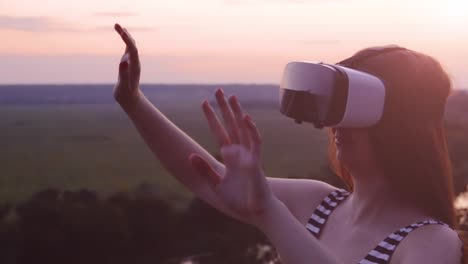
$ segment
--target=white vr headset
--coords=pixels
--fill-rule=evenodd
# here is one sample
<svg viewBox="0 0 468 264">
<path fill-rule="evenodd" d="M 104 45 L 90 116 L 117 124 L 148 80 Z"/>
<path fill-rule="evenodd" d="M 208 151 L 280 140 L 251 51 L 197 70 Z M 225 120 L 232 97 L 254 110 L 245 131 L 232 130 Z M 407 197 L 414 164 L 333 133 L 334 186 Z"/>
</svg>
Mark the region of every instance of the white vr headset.
<svg viewBox="0 0 468 264">
<path fill-rule="evenodd" d="M 377 77 L 368 73 L 349 68 L 342 65 L 351 65 L 355 62 L 387 52 L 405 49 L 395 46 L 370 50 L 370 54 L 354 56 L 335 65 L 330 64 L 307 62 L 291 62 L 286 65 L 280 87 L 280 112 L 285 115 L 294 119 L 297 123 L 306 122 L 313 123 L 316 128 L 331 127 L 369 127 L 377 124 L 383 115 L 386 91 L 385 83 Z"/>
</svg>

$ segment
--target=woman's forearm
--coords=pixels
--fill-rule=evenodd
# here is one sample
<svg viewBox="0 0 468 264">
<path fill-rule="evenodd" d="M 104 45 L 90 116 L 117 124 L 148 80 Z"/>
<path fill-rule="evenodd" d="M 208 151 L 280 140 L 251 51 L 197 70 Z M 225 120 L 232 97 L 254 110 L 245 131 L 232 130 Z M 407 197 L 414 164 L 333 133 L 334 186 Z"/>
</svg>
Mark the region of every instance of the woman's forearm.
<svg viewBox="0 0 468 264">
<path fill-rule="evenodd" d="M 129 100 L 124 103 L 121 102 L 121 106 L 130 118 L 144 140 L 151 150 L 161 163 L 172 175 L 206 202 L 213 203 L 216 199 L 212 198 L 212 192 L 205 180 L 201 178 L 193 169 L 188 158 L 191 153 L 196 153 L 203 157 L 212 164 L 215 169 L 222 173 L 224 169 L 224 165 L 218 161 L 209 153 L 183 131 L 174 124 L 164 115 L 139 91 L 138 95 Z"/>
<path fill-rule="evenodd" d="M 342 262 L 332 255 L 326 248 L 322 246 L 314 236 L 308 232 L 306 228 L 295 218 L 284 204 L 279 200 L 275 198 L 262 218 L 256 225 L 269 239 L 272 242 L 281 258 L 282 262 L 286 264 L 311 264 L 315 263 L 324 264 L 342 264 Z"/>
</svg>

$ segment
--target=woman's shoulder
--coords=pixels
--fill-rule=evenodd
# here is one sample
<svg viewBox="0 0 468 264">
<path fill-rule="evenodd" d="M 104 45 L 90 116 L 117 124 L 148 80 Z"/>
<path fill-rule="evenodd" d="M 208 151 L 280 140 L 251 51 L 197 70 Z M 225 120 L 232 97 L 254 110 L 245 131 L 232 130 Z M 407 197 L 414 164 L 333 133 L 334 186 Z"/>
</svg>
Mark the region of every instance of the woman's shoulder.
<svg viewBox="0 0 468 264">
<path fill-rule="evenodd" d="M 339 189 L 327 183 L 321 181 L 308 179 L 298 179 L 272 178 L 268 177 L 269 184 L 275 194 L 288 208 L 299 221 L 305 225 L 315 209 L 328 194 Z"/>
<path fill-rule="evenodd" d="M 446 225 L 436 224 L 422 226 L 414 230 L 404 238 L 398 247 L 392 259 L 392 263 L 399 263 L 403 264 L 408 263 L 425 263 L 429 264 L 434 263 L 460 263 L 462 255 L 462 250 L 463 244 L 457 232 Z"/>
</svg>

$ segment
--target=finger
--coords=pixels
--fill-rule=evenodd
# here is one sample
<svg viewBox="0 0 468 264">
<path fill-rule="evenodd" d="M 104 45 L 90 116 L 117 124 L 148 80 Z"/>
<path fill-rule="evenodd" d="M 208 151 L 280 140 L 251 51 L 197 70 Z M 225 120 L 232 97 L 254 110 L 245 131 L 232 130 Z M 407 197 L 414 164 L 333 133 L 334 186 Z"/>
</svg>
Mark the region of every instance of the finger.
<svg viewBox="0 0 468 264">
<path fill-rule="evenodd" d="M 127 34 L 126 34 L 124 30 L 119 24 L 115 24 L 115 26 L 114 27 L 117 32 L 121 37 L 124 42 L 127 46 L 128 47 L 131 43 L 131 41 Z"/>
<path fill-rule="evenodd" d="M 245 123 L 248 129 L 250 138 L 251 140 L 251 151 L 256 159 L 260 161 L 261 153 L 261 147 L 262 141 L 260 133 L 252 119 L 250 115 L 247 114 L 245 118 Z"/>
<path fill-rule="evenodd" d="M 126 43 L 128 48 L 131 54 L 132 53 L 137 53 L 138 50 L 137 49 L 135 40 L 133 38 L 126 28 L 123 28 L 123 33 L 126 37 L 128 39 L 129 43 Z"/>
<path fill-rule="evenodd" d="M 126 45 L 129 46 L 132 44 L 132 40 L 129 37 L 127 33 L 128 32 L 125 32 L 124 28 L 119 25 L 120 24 L 115 24 L 115 27 L 114 27 L 118 34 L 119 34 Z"/>
<path fill-rule="evenodd" d="M 209 125 L 210 129 L 215 136 L 219 146 L 220 147 L 230 144 L 230 140 L 224 128 L 221 124 L 214 111 L 210 104 L 205 100 L 202 105 L 202 108 Z"/>
<path fill-rule="evenodd" d="M 134 39 L 131 35 L 126 28 L 123 28 L 123 30 L 129 39 L 134 45 L 135 47 L 136 45 L 136 41 Z"/>
<path fill-rule="evenodd" d="M 139 56 L 134 42 L 129 35 L 129 33 L 123 28 L 118 24 L 116 24 L 115 27 L 116 30 L 120 35 L 123 41 L 125 42 L 126 46 L 124 54 L 121 60 L 122 63 L 124 60 L 128 60 L 132 65 L 139 65 Z"/>
<path fill-rule="evenodd" d="M 121 35 L 123 31 L 123 30 L 120 24 L 116 23 L 114 26 L 114 28 L 117 32 L 117 34 L 118 32 L 120 36 Z"/>
<path fill-rule="evenodd" d="M 122 27 L 118 24 L 115 24 L 115 29 L 119 34 L 126 45 L 126 47 L 129 53 L 133 55 L 133 54 L 137 55 L 138 53 L 134 39 L 132 38 L 130 34 L 126 29 Z"/>
<path fill-rule="evenodd" d="M 192 166 L 200 176 L 204 177 L 208 182 L 212 188 L 216 188 L 219 183 L 221 180 L 221 175 L 220 175 L 213 169 L 211 165 L 207 162 L 200 156 L 197 154 L 193 153 L 189 156 L 189 160 Z"/>
<path fill-rule="evenodd" d="M 222 114 L 224 122 L 227 128 L 230 137 L 233 144 L 238 144 L 240 143 L 238 130 L 235 118 L 228 104 L 227 103 L 223 92 L 221 88 L 216 91 L 216 98 Z"/>
<path fill-rule="evenodd" d="M 229 99 L 229 103 L 233 111 L 238 129 L 240 142 L 243 145 L 248 149 L 250 149 L 250 140 L 248 135 L 246 129 L 244 121 L 243 122 L 244 116 L 243 111 L 238 101 L 236 96 L 230 96 Z"/>
<path fill-rule="evenodd" d="M 130 44 L 127 44 L 126 53 L 127 51 L 130 55 L 130 63 L 133 65 L 139 66 L 140 64 L 139 56 L 137 46 L 136 48 L 136 43 L 135 41 L 125 27 L 124 29 L 123 27 L 124 35 L 126 35 L 130 42 Z M 134 67 L 132 68 L 136 69 L 139 67 Z"/>
</svg>

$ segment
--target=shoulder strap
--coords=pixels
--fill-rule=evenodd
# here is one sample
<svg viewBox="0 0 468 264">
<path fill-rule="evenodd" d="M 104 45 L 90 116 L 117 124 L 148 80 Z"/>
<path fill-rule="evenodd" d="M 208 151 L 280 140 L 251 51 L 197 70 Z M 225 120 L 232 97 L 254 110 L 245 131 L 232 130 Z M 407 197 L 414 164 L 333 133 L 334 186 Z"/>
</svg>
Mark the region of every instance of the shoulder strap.
<svg viewBox="0 0 468 264">
<path fill-rule="evenodd" d="M 376 264 L 374 263 L 382 264 L 389 263 L 392 255 L 396 248 L 405 237 L 412 231 L 422 226 L 434 224 L 438 224 L 448 226 L 448 225 L 440 221 L 432 220 L 427 220 L 423 221 L 420 221 L 402 228 L 395 232 L 391 234 L 377 245 L 364 259 L 359 262 L 359 264 Z"/>
<path fill-rule="evenodd" d="M 317 207 L 305 227 L 318 239 L 325 224 L 328 218 L 331 213 L 350 193 L 343 189 L 339 189 L 332 192 L 327 196 L 324 199 Z"/>
</svg>

